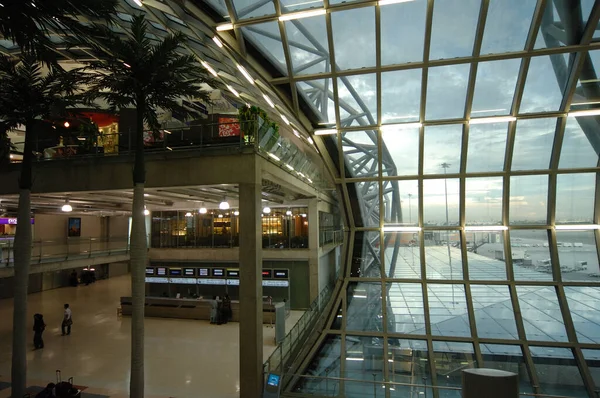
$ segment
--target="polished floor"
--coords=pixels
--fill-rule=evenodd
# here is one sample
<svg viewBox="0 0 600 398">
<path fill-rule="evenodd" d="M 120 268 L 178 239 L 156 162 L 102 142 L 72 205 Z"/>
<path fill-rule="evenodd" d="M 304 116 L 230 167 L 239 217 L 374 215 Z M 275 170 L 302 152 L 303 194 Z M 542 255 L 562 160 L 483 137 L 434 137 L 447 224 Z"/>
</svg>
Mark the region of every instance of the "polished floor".
<svg viewBox="0 0 600 398">
<path fill-rule="evenodd" d="M 118 318 L 116 310 L 120 297 L 130 295 L 130 282 L 129 275 L 96 282 L 92 285 L 52 290 L 30 295 L 28 311 L 33 323 L 33 313 L 43 313 L 47 328 L 44 334 L 45 349 L 36 351 L 32 349 L 28 354 L 28 379 L 31 386 L 40 386 L 54 379 L 55 369 L 61 369 L 65 377 L 73 376 L 76 385 L 87 386 L 83 396 L 93 397 L 104 396 L 115 397 L 125 396 L 129 386 L 130 346 L 130 317 Z M 145 324 L 145 345 L 146 397 L 193 397 L 234 398 L 239 396 L 238 346 L 239 328 L 237 323 L 217 326 L 205 321 L 147 318 Z M 0 300 L 0 394 L 0 398 L 9 396 L 9 389 L 1 389 L 2 382 L 10 381 L 12 329 L 12 300 Z M 70 336 L 61 337 L 60 324 L 63 314 L 62 305 L 69 302 L 73 312 L 73 330 Z M 274 351 L 274 329 L 264 326 L 264 360 Z M 302 313 L 294 310 L 285 323 L 288 331 L 298 319 Z M 30 329 L 27 341 L 32 341 L 34 333 Z"/>
</svg>

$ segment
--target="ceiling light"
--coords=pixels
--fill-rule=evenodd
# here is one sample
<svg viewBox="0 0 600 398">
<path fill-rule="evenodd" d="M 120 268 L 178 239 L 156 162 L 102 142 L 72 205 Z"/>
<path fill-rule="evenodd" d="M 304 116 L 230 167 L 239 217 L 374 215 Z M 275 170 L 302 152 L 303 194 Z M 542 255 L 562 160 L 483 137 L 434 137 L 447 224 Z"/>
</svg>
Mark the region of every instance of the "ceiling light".
<svg viewBox="0 0 600 398">
<path fill-rule="evenodd" d="M 383 232 L 417 232 L 421 231 L 421 227 L 409 226 L 388 225 L 384 225 L 383 228 Z"/>
<path fill-rule="evenodd" d="M 491 117 L 479 118 L 471 119 L 469 120 L 469 124 L 473 125 L 474 124 L 487 124 L 491 123 L 508 122 L 515 121 L 517 117 L 511 116 L 501 116 L 497 117 Z"/>
<path fill-rule="evenodd" d="M 61 209 L 64 212 L 71 212 L 73 210 L 71 205 L 70 204 L 68 199 L 67 199 Z"/>
<path fill-rule="evenodd" d="M 293 132 L 293 133 L 296 137 L 300 138 L 300 135 L 298 131 L 294 129 Z"/>
<path fill-rule="evenodd" d="M 275 108 L 275 106 L 271 99 L 267 96 L 268 95 L 263 94 L 263 97 L 268 104 L 273 108 Z"/>
<path fill-rule="evenodd" d="M 506 226 L 500 226 L 496 225 L 498 226 L 465 226 L 464 229 L 466 231 L 499 231 L 506 230 L 509 228 Z"/>
<path fill-rule="evenodd" d="M 280 158 L 273 154 L 269 153 L 268 152 L 268 156 L 277 161 L 280 161 Z"/>
<path fill-rule="evenodd" d="M 69 128 L 70 127 L 70 123 L 67 121 L 64 122 L 64 127 L 67 128 Z"/>
<path fill-rule="evenodd" d="M 291 210 L 287 210 L 286 213 L 287 216 L 291 216 L 292 215 L 292 211 Z"/>
<path fill-rule="evenodd" d="M 230 207 L 229 203 L 227 202 L 226 198 L 223 198 L 223 200 L 219 205 L 219 209 L 224 210 L 228 210 Z"/>
<path fill-rule="evenodd" d="M 289 169 L 290 171 L 294 171 L 294 169 L 291 165 L 287 164 L 285 164 L 285 167 Z"/>
<path fill-rule="evenodd" d="M 300 217 L 306 218 L 307 216 L 308 215 L 304 213 L 300 215 L 302 216 Z"/>
<path fill-rule="evenodd" d="M 218 47 L 221 48 L 223 47 L 223 43 L 220 41 L 218 37 L 214 36 L 212 40 L 213 40 Z"/>
<path fill-rule="evenodd" d="M 231 30 L 234 28 L 233 24 L 229 23 L 226 24 L 218 25 L 216 28 L 217 31 L 224 31 Z"/>
<path fill-rule="evenodd" d="M 141 0 L 133 0 L 136 5 L 140 7 L 144 6 L 143 5 L 143 1 Z"/>
<path fill-rule="evenodd" d="M 279 17 L 280 22 L 281 21 L 285 21 L 304 18 L 309 17 L 327 14 L 325 9 L 318 9 L 316 10 L 312 10 L 285 14 Z"/>
<path fill-rule="evenodd" d="M 132 66 L 127 63 L 123 62 L 123 65 L 127 68 L 132 68 L 130 67 Z"/>
<path fill-rule="evenodd" d="M 600 225 L 596 224 L 583 224 L 579 225 L 575 224 L 576 225 L 556 225 L 554 226 L 555 230 L 593 230 L 600 229 Z"/>
<path fill-rule="evenodd" d="M 205 214 L 207 213 L 207 209 L 203 206 L 199 209 L 199 213 L 201 214 Z"/>
<path fill-rule="evenodd" d="M 308 177 L 305 178 L 310 182 L 308 183 L 311 183 L 312 185 L 313 181 Z"/>
<path fill-rule="evenodd" d="M 333 135 L 338 133 L 338 130 L 336 129 L 317 129 L 319 130 L 314 130 L 314 134 L 317 135 Z"/>
<path fill-rule="evenodd" d="M 239 65 L 237 65 L 238 70 L 242 73 L 242 74 L 250 83 L 254 85 L 255 83 L 252 77 L 243 66 Z"/>
<path fill-rule="evenodd" d="M 593 116 L 600 115 L 600 109 L 591 109 L 589 110 L 585 110 L 573 111 L 568 113 L 568 117 L 590 116 Z"/>
<path fill-rule="evenodd" d="M 237 211 L 234 211 L 233 215 L 234 213 L 234 216 L 239 216 L 240 212 L 239 214 L 239 211 L 235 210 Z"/>
<path fill-rule="evenodd" d="M 207 63 L 205 61 L 201 61 L 202 66 L 210 72 L 214 77 L 218 77 L 218 75 L 216 71 Z"/>
<path fill-rule="evenodd" d="M 227 88 L 237 97 L 239 97 L 240 96 L 238 92 L 232 87 L 229 85 L 227 85 Z"/>
<path fill-rule="evenodd" d="M 192 217 L 193 216 L 191 212 L 187 212 L 185 215 L 185 217 Z"/>
<path fill-rule="evenodd" d="M 281 114 L 282 115 L 280 115 L 283 121 L 288 125 L 290 125 L 290 123 L 288 119 L 285 117 L 287 116 L 285 116 Z"/>
<path fill-rule="evenodd" d="M 219 218 L 223 218 L 224 217 L 223 214 L 219 214 L 218 217 Z"/>
<path fill-rule="evenodd" d="M 405 123 L 395 124 L 383 125 L 380 127 L 380 131 L 384 132 L 402 130 L 409 129 L 418 128 L 422 127 L 422 123 L 418 122 L 414 122 L 416 123 Z"/>
<path fill-rule="evenodd" d="M 379 6 L 381 6 L 393 4 L 409 2 L 414 1 L 415 0 L 379 0 L 378 3 Z"/>
<path fill-rule="evenodd" d="M 314 140 L 310 137 L 306 138 L 306 139 L 310 144 L 315 145 Z"/>
<path fill-rule="evenodd" d="M 267 206 L 266 205 L 263 209 L 263 213 L 266 214 L 270 214 L 271 212 L 271 208 Z"/>
<path fill-rule="evenodd" d="M 150 215 L 150 211 L 145 207 L 147 206 L 144 206 L 144 215 L 146 216 Z"/>
</svg>

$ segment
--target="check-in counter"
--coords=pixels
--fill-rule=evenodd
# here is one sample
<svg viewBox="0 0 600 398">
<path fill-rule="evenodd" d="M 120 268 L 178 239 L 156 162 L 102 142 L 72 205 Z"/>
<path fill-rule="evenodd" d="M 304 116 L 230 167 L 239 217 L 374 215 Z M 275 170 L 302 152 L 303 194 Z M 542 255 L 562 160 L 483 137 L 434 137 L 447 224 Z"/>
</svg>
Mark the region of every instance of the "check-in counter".
<svg viewBox="0 0 600 398">
<path fill-rule="evenodd" d="M 211 300 L 197 299 L 150 297 L 146 297 L 145 312 L 145 316 L 152 317 L 207 320 L 210 320 L 211 304 Z M 263 303 L 263 323 L 268 324 L 275 324 L 275 304 Z M 121 297 L 121 309 L 122 315 L 130 316 L 132 312 L 132 297 Z M 232 316 L 231 322 L 239 322 L 239 301 L 232 301 L 231 300 Z M 286 317 L 289 315 L 286 310 Z"/>
</svg>

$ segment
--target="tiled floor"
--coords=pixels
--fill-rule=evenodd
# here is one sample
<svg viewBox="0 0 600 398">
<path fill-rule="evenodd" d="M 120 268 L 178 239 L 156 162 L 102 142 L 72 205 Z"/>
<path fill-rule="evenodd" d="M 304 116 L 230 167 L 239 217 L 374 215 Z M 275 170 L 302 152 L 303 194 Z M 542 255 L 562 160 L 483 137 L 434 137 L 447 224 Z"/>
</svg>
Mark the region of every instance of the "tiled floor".
<svg viewBox="0 0 600 398">
<path fill-rule="evenodd" d="M 28 379 L 31 386 L 43 386 L 54 379 L 56 369 L 61 369 L 64 377 L 74 377 L 75 385 L 88 386 L 84 393 L 115 397 L 126 396 L 129 382 L 130 350 L 130 317 L 117 318 L 116 311 L 120 297 L 130 295 L 130 281 L 128 275 L 98 282 L 92 285 L 58 289 L 30 295 L 28 311 L 32 322 L 34 313 L 39 312 L 43 314 L 47 327 L 44 336 L 45 349 L 36 351 L 32 349 L 28 354 Z M 193 397 L 234 398 L 239 395 L 238 348 L 239 329 L 237 322 L 219 326 L 204 321 L 147 318 L 145 324 L 145 349 L 146 397 Z M 12 300 L 0 300 L 0 382 L 10 381 L 12 326 Z M 64 337 L 60 335 L 60 324 L 63 312 L 62 307 L 63 303 L 70 303 L 74 322 L 72 334 Z M 264 355 L 265 361 L 276 346 L 273 341 L 274 329 L 264 326 Z M 288 331 L 298 319 L 302 313 L 294 311 L 285 323 Z M 0 390 L 0 398 L 9 397 L 10 389 Z M 28 340 L 32 342 L 33 332 L 28 330 Z"/>
</svg>

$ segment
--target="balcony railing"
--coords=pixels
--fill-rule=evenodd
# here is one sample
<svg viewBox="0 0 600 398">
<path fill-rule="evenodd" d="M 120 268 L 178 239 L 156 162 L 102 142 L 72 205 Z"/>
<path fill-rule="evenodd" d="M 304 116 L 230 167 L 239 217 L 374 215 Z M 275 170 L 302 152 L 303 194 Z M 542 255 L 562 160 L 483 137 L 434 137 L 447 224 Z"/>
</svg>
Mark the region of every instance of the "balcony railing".
<svg viewBox="0 0 600 398">
<path fill-rule="evenodd" d="M 339 245 L 343 243 L 344 235 L 344 231 L 340 229 L 338 230 L 319 230 L 319 246 L 321 247 L 327 245 Z"/>
<path fill-rule="evenodd" d="M 31 264 L 44 263 L 113 255 L 120 254 L 125 254 L 129 252 L 129 246 L 128 237 L 95 238 L 92 237 L 88 238 L 69 238 L 65 240 L 34 240 L 31 249 Z M 12 267 L 14 264 L 14 239 L 2 239 L 0 242 L 0 266 L 5 267 Z"/>
</svg>

